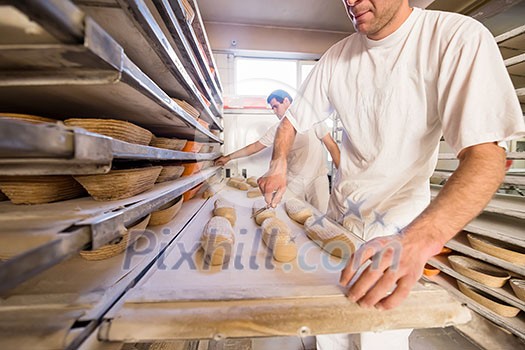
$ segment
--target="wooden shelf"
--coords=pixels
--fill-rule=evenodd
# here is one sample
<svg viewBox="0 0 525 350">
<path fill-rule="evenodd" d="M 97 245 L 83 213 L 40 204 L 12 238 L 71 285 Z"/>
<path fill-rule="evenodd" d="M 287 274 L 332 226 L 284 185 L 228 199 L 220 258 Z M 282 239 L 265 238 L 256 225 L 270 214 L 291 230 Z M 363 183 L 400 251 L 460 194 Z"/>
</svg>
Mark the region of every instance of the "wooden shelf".
<svg viewBox="0 0 525 350">
<path fill-rule="evenodd" d="M 5 349 L 26 348 L 24 344 L 38 344 L 42 348 L 50 349 L 77 348 L 73 345 L 79 342 L 93 330 L 110 307 L 121 298 L 124 293 L 135 285 L 143 276 L 145 272 L 162 259 L 163 252 L 206 201 L 198 198 L 185 203 L 173 221 L 164 226 L 148 228 L 148 233 L 126 252 L 112 258 L 100 261 L 87 261 L 77 255 L 55 266 L 4 294 L 0 302 L 0 325 L 0 347 Z M 74 324 L 78 325 L 73 329 Z"/>
<path fill-rule="evenodd" d="M 508 282 L 501 288 L 489 287 L 462 275 L 454 270 L 448 261 L 446 256 L 436 256 L 429 260 L 429 264 L 437 268 L 444 273 L 452 277 L 489 294 L 503 301 L 524 311 L 525 311 L 525 302 L 516 297 Z"/>
<path fill-rule="evenodd" d="M 64 175 L 97 174 L 107 173 L 110 169 L 113 161 L 117 159 L 159 161 L 210 161 L 219 157 L 221 153 L 195 153 L 176 151 L 128 143 L 101 135 L 87 132 L 83 129 L 77 128 L 68 128 L 61 125 L 36 125 L 23 122 L 7 120 L 0 120 L 0 175 Z"/>
<path fill-rule="evenodd" d="M 514 334 L 523 340 L 525 340 L 525 315 L 522 311 L 516 317 L 508 318 L 500 316 L 469 298 L 459 291 L 455 279 L 449 276 L 439 274 L 430 278 L 426 277 L 423 279 L 437 284 L 449 292 L 460 301 L 466 304 L 469 308 L 501 327 Z"/>
<path fill-rule="evenodd" d="M 0 203 L 0 240 L 5 240 L 1 247 L 5 248 L 10 240 L 18 239 L 17 252 L 7 252 L 15 256 L 0 265 L 0 293 L 7 291 L 27 279 L 36 275 L 40 272 L 55 265 L 71 256 L 82 249 L 88 244 L 95 250 L 120 236 L 120 228 L 128 226 L 219 172 L 218 167 L 203 170 L 198 174 L 155 185 L 153 189 L 133 197 L 118 201 L 98 202 L 90 198 L 82 198 L 54 203 L 31 206 L 30 212 L 27 206 L 15 205 L 6 202 Z"/>
<path fill-rule="evenodd" d="M 144 127 L 159 136 L 168 136 L 217 142 L 223 142 L 205 128 L 167 96 L 160 88 L 131 62 L 117 43 L 88 16 L 85 21 L 85 36 L 83 45 L 56 45 L 0 46 L 0 62 L 1 66 L 0 87 L 0 103 L 5 111 L 34 114 L 62 119 L 74 117 L 101 117 L 127 120 Z"/>
<path fill-rule="evenodd" d="M 483 211 L 484 213 L 499 214 L 503 215 L 507 217 L 515 218 L 520 219 L 525 219 L 525 198 L 517 196 L 496 193 L 488 204 Z M 442 186 L 438 185 L 431 185 L 431 194 L 433 200 L 442 188 Z M 479 225 L 479 223 L 474 223 L 473 226 Z"/>
<path fill-rule="evenodd" d="M 463 231 L 447 242 L 446 246 L 453 250 L 460 252 L 468 256 L 479 259 L 486 262 L 502 268 L 516 273 L 520 275 L 525 276 L 525 266 L 520 266 L 495 257 L 485 253 L 477 251 L 471 247 L 466 236 L 466 232 Z"/>
<path fill-rule="evenodd" d="M 170 43 L 174 42 L 168 37 L 163 29 L 164 25 L 155 19 L 155 8 L 150 0 L 134 0 L 126 2 L 115 0 L 74 0 L 88 15 L 93 17 L 124 49 L 127 55 L 153 80 L 170 96 L 187 101 L 201 112 L 201 117 L 208 122 L 214 128 L 222 130 L 222 124 L 218 118 L 221 114 L 216 110 L 214 114 L 203 99 L 199 90 L 185 68 L 175 49 Z"/>
</svg>

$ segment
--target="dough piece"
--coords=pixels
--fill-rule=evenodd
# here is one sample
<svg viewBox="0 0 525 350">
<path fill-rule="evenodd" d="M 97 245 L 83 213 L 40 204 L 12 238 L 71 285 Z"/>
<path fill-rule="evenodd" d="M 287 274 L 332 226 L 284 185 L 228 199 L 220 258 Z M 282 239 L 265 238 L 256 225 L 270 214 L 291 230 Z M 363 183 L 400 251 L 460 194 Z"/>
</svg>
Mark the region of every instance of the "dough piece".
<svg viewBox="0 0 525 350">
<path fill-rule="evenodd" d="M 297 248 L 295 244 L 291 239 L 291 231 L 286 223 L 275 217 L 267 218 L 262 224 L 263 234 L 263 241 L 268 248 L 272 251 L 273 257 L 276 261 L 283 262 L 289 262 L 293 260 L 297 257 Z"/>
<path fill-rule="evenodd" d="M 218 199 L 214 202 L 214 206 L 213 215 L 216 216 L 220 216 L 226 218 L 230 222 L 231 226 L 234 226 L 236 221 L 236 212 L 233 204 L 223 199 Z"/>
<path fill-rule="evenodd" d="M 202 197 L 204 199 L 208 199 L 214 196 L 216 193 L 212 187 L 209 187 L 203 192 Z"/>
<path fill-rule="evenodd" d="M 240 182 L 244 182 L 245 180 L 245 178 L 241 176 L 234 176 L 236 177 L 231 177 L 230 180 L 234 180 Z"/>
<path fill-rule="evenodd" d="M 251 188 L 251 186 L 244 182 L 239 181 L 237 180 L 231 179 L 228 182 L 228 186 L 236 188 L 240 190 L 246 191 Z"/>
<path fill-rule="evenodd" d="M 250 177 L 246 180 L 246 184 L 247 183 L 251 186 L 255 188 L 259 187 L 258 186 L 257 179 L 257 177 L 253 176 L 251 177 Z"/>
<path fill-rule="evenodd" d="M 355 246 L 348 236 L 345 230 L 333 223 L 325 217 L 311 216 L 303 223 L 308 237 L 331 255 L 342 258 L 348 258 L 355 250 Z"/>
<path fill-rule="evenodd" d="M 274 208 L 268 208 L 254 217 L 255 222 L 256 221 L 257 225 L 261 225 L 266 219 L 275 217 L 276 216 Z M 264 207 L 266 207 L 266 202 L 263 200 L 259 200 L 254 203 L 252 210 L 252 215 L 258 210 Z"/>
<path fill-rule="evenodd" d="M 206 225 L 202 234 L 200 243 L 202 248 L 204 251 L 204 256 L 205 262 L 214 265 L 222 265 L 229 262 L 233 250 L 234 238 L 234 231 L 229 221 L 225 218 L 218 216 L 211 218 Z"/>
<path fill-rule="evenodd" d="M 296 198 L 292 198 L 287 200 L 285 204 L 285 208 L 288 215 L 291 219 L 303 225 L 307 219 L 313 215 L 312 209 L 305 204 L 305 203 L 300 200 Z"/>
<path fill-rule="evenodd" d="M 248 198 L 255 198 L 263 195 L 259 188 L 254 188 L 250 190 L 248 190 L 247 195 Z"/>
</svg>

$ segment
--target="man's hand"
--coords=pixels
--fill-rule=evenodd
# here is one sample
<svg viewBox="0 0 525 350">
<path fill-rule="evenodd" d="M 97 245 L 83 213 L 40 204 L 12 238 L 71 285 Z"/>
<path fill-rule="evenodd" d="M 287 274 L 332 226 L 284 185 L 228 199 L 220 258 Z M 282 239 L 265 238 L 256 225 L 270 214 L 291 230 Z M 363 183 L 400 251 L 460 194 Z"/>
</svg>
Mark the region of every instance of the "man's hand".
<svg viewBox="0 0 525 350">
<path fill-rule="evenodd" d="M 222 166 L 229 162 L 232 159 L 228 156 L 223 156 L 214 161 L 214 165 L 217 166 Z"/>
<path fill-rule="evenodd" d="M 264 196 L 266 203 L 272 207 L 275 208 L 281 200 L 286 190 L 286 183 L 287 185 L 286 176 L 287 166 L 286 161 L 275 160 L 270 163 L 270 169 L 262 177 L 258 179 L 258 184 L 260 189 Z"/>
<path fill-rule="evenodd" d="M 348 292 L 348 298 L 363 307 L 375 307 L 379 309 L 390 309 L 398 306 L 408 295 L 412 288 L 421 276 L 424 266 L 428 259 L 439 252 L 441 244 L 426 242 L 423 235 L 412 234 L 401 233 L 394 235 L 376 238 L 362 245 L 350 258 L 346 266 L 341 273 L 340 282 L 341 286 L 347 286 L 361 266 L 370 259 L 371 263 L 353 283 Z"/>
</svg>

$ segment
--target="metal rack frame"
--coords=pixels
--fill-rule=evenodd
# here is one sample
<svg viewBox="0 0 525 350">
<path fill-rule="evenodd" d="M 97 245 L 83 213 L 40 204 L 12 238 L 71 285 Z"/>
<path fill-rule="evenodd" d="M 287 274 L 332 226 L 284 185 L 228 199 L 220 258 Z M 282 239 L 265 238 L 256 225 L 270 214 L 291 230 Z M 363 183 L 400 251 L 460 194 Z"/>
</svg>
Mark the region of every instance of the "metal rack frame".
<svg viewBox="0 0 525 350">
<path fill-rule="evenodd" d="M 156 195 L 122 208 L 118 208 L 75 223 L 68 229 L 62 232 L 57 232 L 56 239 L 13 257 L 0 265 L 0 295 L 24 281 L 65 260 L 90 245 L 92 249 L 96 249 L 119 237 L 122 229 L 155 210 L 219 172 L 219 168 L 215 168 L 206 169 L 195 175 L 178 179 L 172 182 L 169 188 Z M 2 215 L 10 215 L 5 213 Z"/>
<path fill-rule="evenodd" d="M 150 0 L 134 0 L 130 1 L 114 0 L 110 2 L 97 0 L 92 1 L 80 0 L 73 0 L 81 7 L 110 33 L 113 38 L 122 46 L 124 50 L 137 65 L 166 92 L 171 96 L 183 99 L 188 101 L 201 111 L 201 118 L 209 122 L 212 127 L 222 131 L 221 122 L 215 117 L 220 117 L 220 111 L 214 107 L 215 113 L 210 110 L 197 87 L 185 68 L 177 53 L 170 43 L 171 41 L 166 35 L 150 10 L 154 5 L 148 6 Z"/>
<path fill-rule="evenodd" d="M 219 157 L 221 153 L 196 153 L 176 151 L 128 143 L 98 134 L 88 132 L 80 128 L 68 128 L 61 125 L 36 125 L 18 121 L 0 120 L 0 175 L 64 175 L 97 174 L 108 173 L 114 159 L 162 161 L 168 160 L 187 161 L 210 161 Z"/>
<path fill-rule="evenodd" d="M 0 47 L 3 59 L 0 64 L 4 71 L 0 80 L 0 101 L 5 108 L 15 112 L 42 114 L 54 117 L 70 117 L 77 114 L 79 108 L 83 108 L 83 116 L 105 116 L 119 119 L 124 118 L 143 126 L 162 136 L 174 136 L 222 143 L 222 141 L 206 129 L 172 100 L 124 54 L 123 49 L 97 24 L 90 17 L 86 17 L 84 27 L 84 45 L 26 45 L 15 47 Z M 32 100 L 31 106 L 27 105 L 27 100 Z"/>
</svg>

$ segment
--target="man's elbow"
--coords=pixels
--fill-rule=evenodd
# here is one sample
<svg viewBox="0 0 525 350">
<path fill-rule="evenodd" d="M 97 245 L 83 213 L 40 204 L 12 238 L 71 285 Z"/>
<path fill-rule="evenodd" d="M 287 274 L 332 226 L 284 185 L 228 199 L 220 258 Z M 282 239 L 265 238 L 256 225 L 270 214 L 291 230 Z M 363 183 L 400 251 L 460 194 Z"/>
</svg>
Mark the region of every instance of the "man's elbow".
<svg viewBox="0 0 525 350">
<path fill-rule="evenodd" d="M 485 143 L 472 146 L 465 149 L 457 156 L 461 163 L 475 162 L 481 165 L 481 169 L 486 169 L 491 172 L 495 181 L 503 182 L 506 171 L 505 167 L 506 161 L 506 151 L 496 143 Z"/>
</svg>

